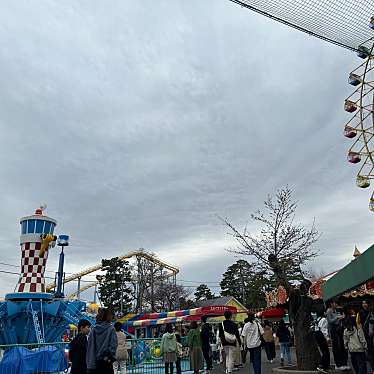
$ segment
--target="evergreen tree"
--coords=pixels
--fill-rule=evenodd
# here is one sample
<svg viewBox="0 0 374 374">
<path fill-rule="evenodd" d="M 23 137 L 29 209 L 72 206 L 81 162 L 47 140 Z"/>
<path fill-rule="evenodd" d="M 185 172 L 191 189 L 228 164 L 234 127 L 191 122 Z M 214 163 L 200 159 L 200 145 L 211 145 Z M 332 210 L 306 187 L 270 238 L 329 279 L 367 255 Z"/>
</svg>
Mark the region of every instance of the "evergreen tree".
<svg viewBox="0 0 374 374">
<path fill-rule="evenodd" d="M 98 277 L 99 283 L 99 293 L 100 299 L 104 306 L 111 309 L 115 313 L 126 314 L 131 311 L 132 291 L 130 287 L 131 283 L 131 274 L 128 261 L 119 259 L 117 256 L 116 258 L 102 260 L 102 270 L 105 271 L 105 275 Z"/>
<path fill-rule="evenodd" d="M 265 289 L 269 284 L 269 279 L 265 276 L 265 272 L 257 269 L 255 265 L 243 260 L 238 260 L 237 262 L 228 267 L 226 271 L 222 276 L 222 281 L 220 282 L 221 292 L 221 296 L 233 296 L 244 305 L 249 308 L 260 308 L 266 306 L 265 295 Z"/>
<path fill-rule="evenodd" d="M 195 294 L 194 292 L 195 300 L 198 301 L 207 300 L 215 298 L 215 295 L 214 295 L 206 284 L 200 284 L 196 289 Z"/>
</svg>

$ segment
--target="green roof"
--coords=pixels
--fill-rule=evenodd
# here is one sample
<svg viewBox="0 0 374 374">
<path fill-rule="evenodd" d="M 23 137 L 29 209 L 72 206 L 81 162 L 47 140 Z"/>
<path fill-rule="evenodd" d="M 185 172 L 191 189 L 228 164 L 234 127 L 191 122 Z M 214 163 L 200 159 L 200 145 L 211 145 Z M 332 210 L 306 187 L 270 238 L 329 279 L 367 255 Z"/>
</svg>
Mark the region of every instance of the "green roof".
<svg viewBox="0 0 374 374">
<path fill-rule="evenodd" d="M 324 284 L 322 286 L 323 300 L 329 300 L 343 293 L 359 286 L 374 278 L 374 245 L 368 248 L 368 249 L 338 272 Z"/>
</svg>

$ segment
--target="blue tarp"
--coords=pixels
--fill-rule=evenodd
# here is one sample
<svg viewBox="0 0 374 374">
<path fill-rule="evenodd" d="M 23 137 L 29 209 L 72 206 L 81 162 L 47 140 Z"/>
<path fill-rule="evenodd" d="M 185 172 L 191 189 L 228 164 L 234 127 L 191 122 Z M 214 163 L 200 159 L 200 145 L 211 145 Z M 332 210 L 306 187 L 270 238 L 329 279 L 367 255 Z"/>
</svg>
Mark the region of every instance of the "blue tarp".
<svg viewBox="0 0 374 374">
<path fill-rule="evenodd" d="M 0 363 L 0 374 L 20 374 L 49 373 L 61 372 L 68 368 L 68 363 L 65 357 L 63 349 L 52 346 L 47 346 L 31 350 L 22 347 L 17 347 L 6 350 Z"/>
</svg>

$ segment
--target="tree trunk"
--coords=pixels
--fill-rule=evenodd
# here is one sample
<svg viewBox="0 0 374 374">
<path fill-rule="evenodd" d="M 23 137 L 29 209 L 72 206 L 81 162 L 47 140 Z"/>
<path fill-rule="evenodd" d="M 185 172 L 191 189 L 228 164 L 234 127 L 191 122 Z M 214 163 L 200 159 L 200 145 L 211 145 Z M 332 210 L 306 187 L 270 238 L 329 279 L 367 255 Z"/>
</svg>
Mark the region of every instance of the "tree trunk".
<svg viewBox="0 0 374 374">
<path fill-rule="evenodd" d="M 311 326 L 311 316 L 312 298 L 300 294 L 299 290 L 291 290 L 289 297 L 289 316 L 294 329 L 296 352 L 298 370 L 316 370 L 320 360 L 320 355 Z"/>
</svg>

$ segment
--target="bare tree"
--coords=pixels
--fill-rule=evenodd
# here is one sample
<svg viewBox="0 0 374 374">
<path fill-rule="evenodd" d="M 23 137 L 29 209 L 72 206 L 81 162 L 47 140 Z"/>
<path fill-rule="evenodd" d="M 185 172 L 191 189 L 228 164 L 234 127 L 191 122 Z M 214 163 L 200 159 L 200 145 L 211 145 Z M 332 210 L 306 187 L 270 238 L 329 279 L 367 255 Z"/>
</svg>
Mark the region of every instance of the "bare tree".
<svg viewBox="0 0 374 374">
<path fill-rule="evenodd" d="M 159 285 L 155 291 L 155 296 L 154 294 L 156 310 L 160 312 L 163 311 L 169 311 L 176 310 L 181 308 L 181 300 L 187 300 L 190 295 L 189 291 L 181 285 L 176 285 L 172 283 L 164 283 Z"/>
<path fill-rule="evenodd" d="M 275 197 L 269 196 L 264 203 L 265 211 L 256 211 L 250 218 L 260 226 L 258 234 L 251 234 L 246 226 L 243 231 L 239 231 L 227 218 L 223 220 L 238 244 L 237 248 L 230 250 L 236 253 L 249 256 L 274 274 L 277 283 L 286 289 L 289 299 L 289 316 L 294 328 L 297 358 L 298 368 L 302 370 L 313 370 L 318 366 L 319 354 L 311 328 L 311 320 L 312 299 L 307 295 L 311 282 L 307 280 L 303 268 L 307 262 L 315 257 L 319 253 L 311 247 L 318 240 L 319 235 L 314 222 L 309 229 L 295 222 L 295 213 L 298 205 L 292 198 L 292 190 L 286 187 L 277 191 Z M 300 282 L 293 282 L 296 278 Z"/>
</svg>

